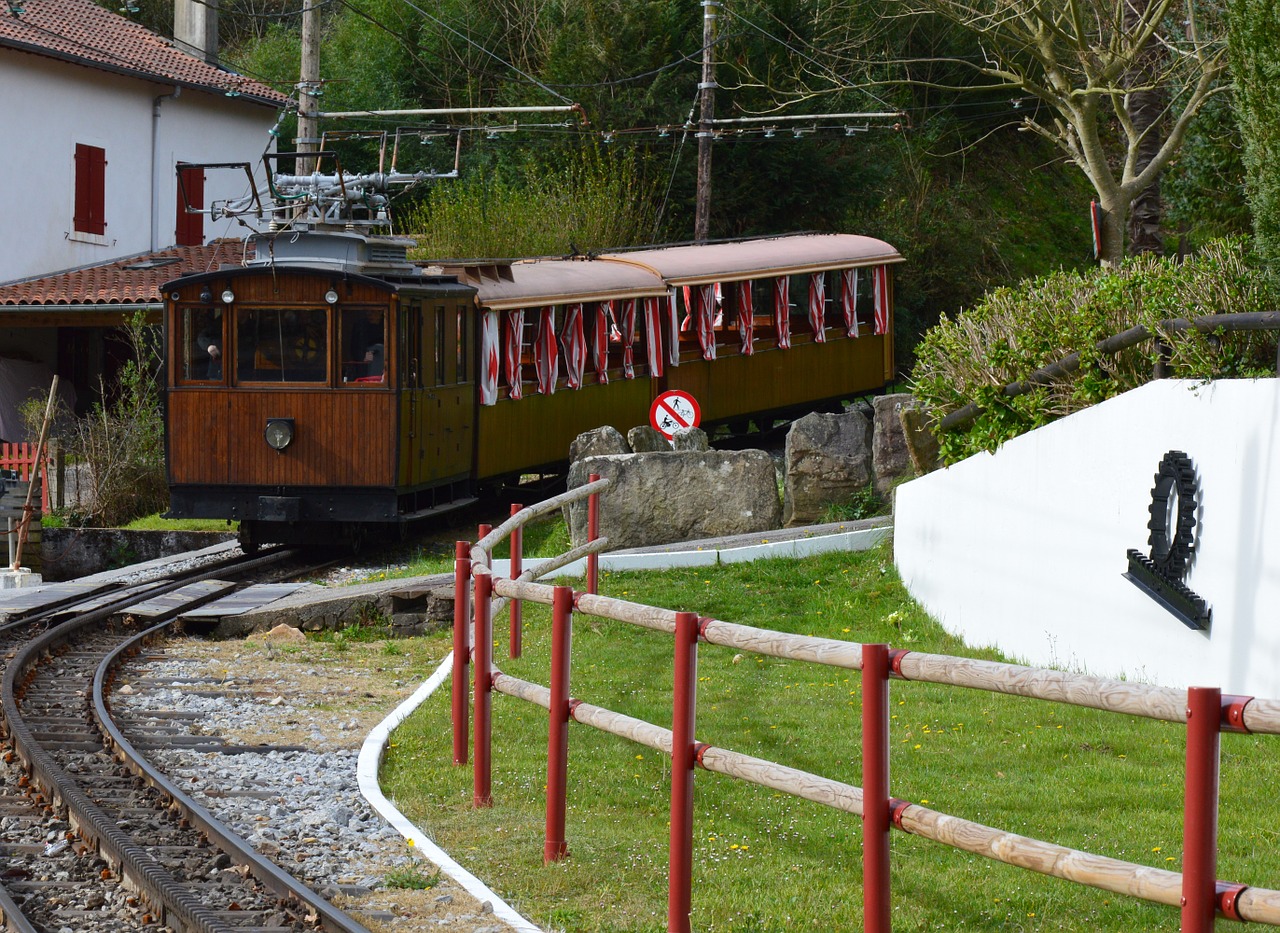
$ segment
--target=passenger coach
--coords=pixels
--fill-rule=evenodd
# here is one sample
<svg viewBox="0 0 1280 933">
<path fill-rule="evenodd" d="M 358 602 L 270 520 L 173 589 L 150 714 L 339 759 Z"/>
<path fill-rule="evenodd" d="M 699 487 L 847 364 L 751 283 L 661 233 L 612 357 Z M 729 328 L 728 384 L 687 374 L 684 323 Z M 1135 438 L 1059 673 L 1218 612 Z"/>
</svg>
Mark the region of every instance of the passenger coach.
<svg viewBox="0 0 1280 933">
<path fill-rule="evenodd" d="M 528 473 L 559 469 L 576 434 L 608 423 L 623 431 L 648 421 L 651 401 L 666 389 L 683 389 L 699 400 L 704 426 L 764 424 L 882 389 L 893 377 L 891 265 L 902 257 L 885 242 L 855 235 L 805 235 L 529 261 L 416 264 L 406 260 L 408 241 L 345 233 L 291 232 L 257 237 L 244 263 L 167 284 L 167 438 L 172 517 L 238 519 L 246 546 L 266 542 L 335 543 L 473 501 L 480 486 Z"/>
</svg>

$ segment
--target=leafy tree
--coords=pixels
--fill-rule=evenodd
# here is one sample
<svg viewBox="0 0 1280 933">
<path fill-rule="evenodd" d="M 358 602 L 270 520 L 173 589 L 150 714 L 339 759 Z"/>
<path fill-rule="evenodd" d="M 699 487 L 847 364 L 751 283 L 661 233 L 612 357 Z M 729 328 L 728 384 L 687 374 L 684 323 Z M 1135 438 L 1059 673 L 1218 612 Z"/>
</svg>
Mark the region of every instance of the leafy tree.
<svg viewBox="0 0 1280 933">
<path fill-rule="evenodd" d="M 1263 258 L 1273 264 L 1280 260 L 1280 95 L 1275 87 L 1280 71 L 1280 8 L 1275 0 L 1229 0 L 1227 7 L 1229 49 L 1236 82 L 1236 105 L 1244 146 L 1244 160 L 1248 173 L 1248 189 L 1258 250 Z"/>
<path fill-rule="evenodd" d="M 1084 0 L 910 0 L 916 12 L 940 16 L 979 37 L 982 55 L 949 61 L 969 69 L 984 81 L 983 88 L 1030 99 L 1021 126 L 1053 142 L 1088 178 L 1104 211 L 1103 260 L 1114 266 L 1124 256 L 1127 220 L 1134 200 L 1156 180 L 1178 150 L 1195 116 L 1212 96 L 1226 89 L 1220 80 L 1226 67 L 1221 24 L 1213 20 L 1196 0 L 1152 0 L 1143 7 Z M 1168 90 L 1169 106 L 1159 117 L 1136 121 L 1126 104 L 1130 94 L 1160 88 Z M 1146 143 L 1163 130 L 1164 139 L 1152 152 Z M 1156 61 L 1146 53 L 1155 45 L 1165 52 Z M 952 90 L 953 84 L 930 84 Z"/>
</svg>

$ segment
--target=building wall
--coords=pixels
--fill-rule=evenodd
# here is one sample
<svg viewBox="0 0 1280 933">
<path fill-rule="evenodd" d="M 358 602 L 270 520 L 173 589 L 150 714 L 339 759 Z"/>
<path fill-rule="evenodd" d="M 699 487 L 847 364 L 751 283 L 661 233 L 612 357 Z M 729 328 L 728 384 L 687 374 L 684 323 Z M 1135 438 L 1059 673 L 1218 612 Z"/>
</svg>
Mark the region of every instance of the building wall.
<svg viewBox="0 0 1280 933">
<path fill-rule="evenodd" d="M 277 114 L 270 108 L 232 98 L 184 89 L 178 98 L 161 101 L 159 120 L 152 119 L 155 98 L 172 93 L 174 88 L 11 50 L 0 50 L 0 127 L 0 162 L 10 175 L 0 194 L 0 282 L 31 278 L 122 258 L 173 245 L 177 198 L 175 160 L 254 162 L 258 180 L 263 178 L 260 160 Z M 100 147 L 106 151 L 106 235 L 88 236 L 74 232 L 74 155 L 77 142 Z M 243 195 L 249 188 L 243 174 L 208 172 L 205 200 Z M 217 225 L 205 223 L 205 238 L 237 234 L 244 229 L 225 220 Z"/>
<path fill-rule="evenodd" d="M 1219 686 L 1228 692 L 1280 698 L 1280 502 L 1280 380 L 1157 381 L 1008 442 L 993 455 L 982 454 L 898 487 L 895 510 L 895 561 L 909 590 L 946 628 L 975 646 L 995 645 L 1008 656 L 1029 663 L 1176 687 Z M 1165 453 L 1183 450 L 1195 464 L 1200 486 L 1196 556 L 1184 583 L 1213 608 L 1209 632 L 1190 629 L 1123 577 L 1128 548 L 1149 554 L 1147 523 L 1155 474 Z"/>
</svg>

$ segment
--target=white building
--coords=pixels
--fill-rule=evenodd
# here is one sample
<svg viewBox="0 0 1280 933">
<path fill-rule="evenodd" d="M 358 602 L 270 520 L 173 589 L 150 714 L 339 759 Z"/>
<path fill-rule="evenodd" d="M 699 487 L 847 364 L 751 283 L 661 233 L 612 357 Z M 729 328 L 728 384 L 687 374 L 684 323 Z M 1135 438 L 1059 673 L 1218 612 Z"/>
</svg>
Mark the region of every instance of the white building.
<svg viewBox="0 0 1280 933">
<path fill-rule="evenodd" d="M 262 154 L 274 145 L 271 132 L 289 99 L 267 86 L 222 69 L 90 0 L 6 0 L 0 8 L 0 163 L 6 181 L 0 188 L 0 416 L 13 435 L 14 411 L 24 396 L 44 397 L 53 371 L 79 396 L 81 410 L 95 397 L 101 375 L 109 379 L 127 351 L 113 336 L 116 325 L 140 309 L 159 322 L 160 284 L 233 252 L 228 244 L 211 250 L 204 244 L 249 232 L 237 221 L 187 212 L 246 194 L 265 182 Z M 254 180 L 243 169 L 183 169 L 183 163 L 248 163 Z"/>
</svg>

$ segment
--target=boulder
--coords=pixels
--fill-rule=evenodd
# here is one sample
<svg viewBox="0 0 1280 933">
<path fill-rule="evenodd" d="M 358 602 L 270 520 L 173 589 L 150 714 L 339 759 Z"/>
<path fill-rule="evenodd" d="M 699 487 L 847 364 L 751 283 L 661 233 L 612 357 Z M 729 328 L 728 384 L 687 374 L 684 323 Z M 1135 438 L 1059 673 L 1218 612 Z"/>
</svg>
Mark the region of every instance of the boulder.
<svg viewBox="0 0 1280 933">
<path fill-rule="evenodd" d="M 814 523 L 821 520 L 827 506 L 846 502 L 872 481 L 872 425 L 859 411 L 853 410 L 840 414 L 813 413 L 796 420 L 787 434 L 784 456 L 784 474 L 783 527 Z"/>
<path fill-rule="evenodd" d="M 569 470 L 568 489 L 584 485 L 592 472 L 614 483 L 600 499 L 600 534 L 609 538 L 609 550 L 665 544 L 708 537 L 758 532 L 778 527 L 780 508 L 772 460 L 764 451 L 655 452 L 588 458 L 574 463 Z M 575 502 L 569 510 L 569 529 L 574 547 L 587 540 L 587 501 Z"/>
<path fill-rule="evenodd" d="M 902 412 L 916 407 L 917 402 L 909 392 L 876 397 L 873 402 L 875 412 L 872 445 L 872 454 L 875 490 L 881 497 L 889 497 L 893 486 L 901 480 L 915 475 L 902 419 Z"/>
<path fill-rule="evenodd" d="M 922 408 L 908 408 L 904 407 L 900 414 L 908 450 L 916 474 L 922 476 L 940 467 L 940 446 L 937 436 L 933 433 L 931 420 Z"/>
<path fill-rule="evenodd" d="M 298 629 L 285 623 L 279 623 L 268 631 L 250 634 L 246 641 L 261 641 L 271 644 L 300 644 L 306 642 L 306 636 Z"/>
<path fill-rule="evenodd" d="M 658 452 L 666 452 L 672 449 L 671 443 L 659 432 L 650 426 L 645 425 L 632 428 L 627 433 L 626 439 L 631 451 L 635 453 Z"/>
<path fill-rule="evenodd" d="M 677 428 L 672 432 L 671 447 L 677 451 L 708 451 L 710 447 L 707 433 L 701 429 L 696 427 Z"/>
<path fill-rule="evenodd" d="M 569 459 L 571 463 L 584 457 L 593 456 L 630 453 L 631 449 L 620 431 L 608 424 L 578 435 L 571 444 L 569 450 Z"/>
</svg>

